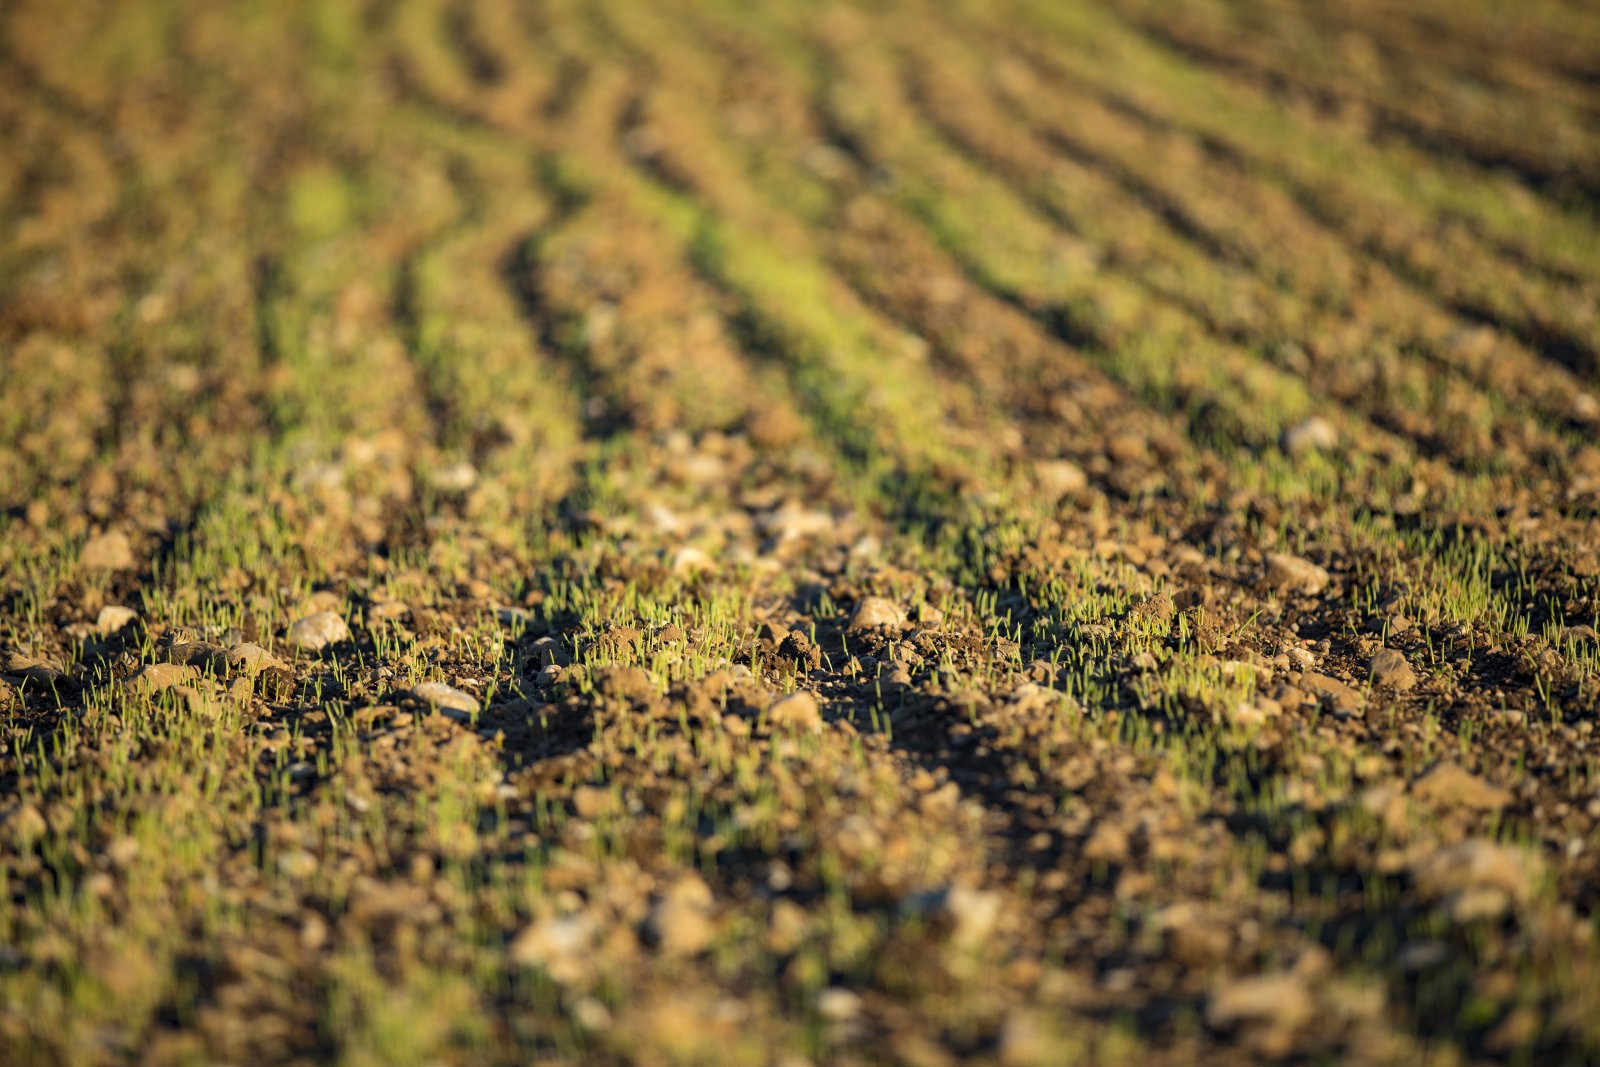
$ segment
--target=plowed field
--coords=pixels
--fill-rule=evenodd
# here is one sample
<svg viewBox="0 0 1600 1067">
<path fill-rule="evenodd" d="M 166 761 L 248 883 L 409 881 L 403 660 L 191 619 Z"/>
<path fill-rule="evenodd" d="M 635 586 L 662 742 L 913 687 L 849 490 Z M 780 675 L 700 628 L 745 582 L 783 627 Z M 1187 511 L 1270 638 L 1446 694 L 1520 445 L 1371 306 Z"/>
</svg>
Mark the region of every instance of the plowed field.
<svg viewBox="0 0 1600 1067">
<path fill-rule="evenodd" d="M 873 1064 L 1596 1063 L 1600 1044 L 1600 9 L 1572 0 L 964 0 L 371 0 L 367 2 L 19 1 L 0 6 L 0 1060 L 6 1063 Z"/>
</svg>

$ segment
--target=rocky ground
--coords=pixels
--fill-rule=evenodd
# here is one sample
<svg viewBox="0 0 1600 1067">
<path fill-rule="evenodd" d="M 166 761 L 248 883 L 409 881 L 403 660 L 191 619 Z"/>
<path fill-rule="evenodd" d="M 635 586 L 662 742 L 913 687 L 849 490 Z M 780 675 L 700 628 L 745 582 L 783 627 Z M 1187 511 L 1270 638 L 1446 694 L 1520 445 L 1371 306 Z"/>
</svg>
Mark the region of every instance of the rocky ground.
<svg viewBox="0 0 1600 1067">
<path fill-rule="evenodd" d="M 1600 1058 L 1600 642 L 1600 16 L 1573 2 L 1468 0 L 742 3 L 731 0 L 373 0 L 363 4 L 23 3 L 0 10 L 0 1055 L 6 1063 L 1232 1064 L 1241 1062 L 1586 1064 Z"/>
</svg>

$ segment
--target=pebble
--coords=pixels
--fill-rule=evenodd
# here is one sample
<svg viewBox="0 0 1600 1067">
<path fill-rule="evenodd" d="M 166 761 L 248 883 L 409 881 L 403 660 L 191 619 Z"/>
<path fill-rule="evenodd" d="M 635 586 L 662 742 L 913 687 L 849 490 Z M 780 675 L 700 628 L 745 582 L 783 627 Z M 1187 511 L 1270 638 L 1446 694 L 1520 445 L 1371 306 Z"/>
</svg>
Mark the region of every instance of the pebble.
<svg viewBox="0 0 1600 1067">
<path fill-rule="evenodd" d="M 999 921 L 1002 901 L 998 893 L 957 885 L 949 888 L 944 896 L 942 909 L 952 922 L 952 940 L 956 945 L 967 948 L 975 948 L 990 936 Z"/>
<path fill-rule="evenodd" d="M 1057 1052 L 1049 1038 L 1048 1027 L 1036 1013 L 1014 1009 L 1005 1018 L 999 1033 L 997 1055 L 1002 1067 L 1041 1067 L 1052 1062 Z"/>
<path fill-rule="evenodd" d="M 1419 801 L 1441 807 L 1455 807 L 1486 811 L 1497 811 L 1509 805 L 1513 798 L 1509 791 L 1472 774 L 1457 764 L 1442 760 L 1412 782 L 1411 793 Z"/>
<path fill-rule="evenodd" d="M 509 953 L 512 962 L 519 965 L 543 967 L 553 980 L 562 984 L 572 984 L 585 976 L 589 969 L 590 944 L 594 937 L 595 925 L 585 914 L 574 914 L 546 918 L 525 928 L 510 942 Z"/>
<path fill-rule="evenodd" d="M 1226 715 L 1229 722 L 1236 726 L 1251 728 L 1259 727 L 1276 718 L 1282 714 L 1282 705 L 1272 698 L 1261 696 L 1252 701 L 1241 701 L 1233 705 Z"/>
<path fill-rule="evenodd" d="M 711 556 L 702 549 L 692 546 L 682 546 L 674 553 L 671 560 L 671 570 L 678 574 L 688 574 L 715 570 L 715 565 Z"/>
<path fill-rule="evenodd" d="M 672 956 L 693 956 L 704 950 L 715 936 L 716 929 L 710 915 L 712 899 L 711 891 L 697 875 L 687 874 L 678 879 L 663 895 L 651 912 L 649 924 L 663 953 Z"/>
<path fill-rule="evenodd" d="M 145 693 L 154 693 L 196 681 L 200 676 L 199 671 L 192 667 L 176 664 L 163 663 L 147 665 L 123 683 L 130 690 Z"/>
<path fill-rule="evenodd" d="M 348 640 L 351 636 L 350 630 L 342 617 L 332 611 L 319 611 L 293 622 L 286 635 L 290 645 L 308 651 L 318 651 L 328 646 Z"/>
<path fill-rule="evenodd" d="M 1035 467 L 1035 476 L 1041 492 L 1048 498 L 1057 499 L 1078 494 L 1088 489 L 1088 477 L 1082 468 L 1070 460 L 1055 459 L 1038 462 Z"/>
<path fill-rule="evenodd" d="M 133 569 L 136 565 L 131 545 L 126 535 L 118 531 L 108 531 L 87 539 L 79 556 L 81 565 L 92 570 L 112 571 Z"/>
<path fill-rule="evenodd" d="M 1126 831 L 1114 822 L 1102 821 L 1097 824 L 1085 843 L 1082 854 L 1085 859 L 1096 862 L 1113 863 L 1122 863 L 1128 859 L 1130 852 L 1130 842 Z"/>
<path fill-rule="evenodd" d="M 6 656 L 3 666 L 4 673 L 28 682 L 45 685 L 51 685 L 64 679 L 65 675 L 56 665 L 45 660 L 29 656 L 19 652 L 10 652 Z"/>
<path fill-rule="evenodd" d="M 1352 713 L 1361 708 L 1363 701 L 1362 694 L 1350 686 L 1325 674 L 1311 672 L 1303 675 L 1299 683 L 1302 687 L 1316 696 L 1328 700 L 1337 712 Z"/>
<path fill-rule="evenodd" d="M 281 667 L 285 665 L 263 647 L 258 644 L 250 642 L 240 642 L 227 651 L 228 666 L 236 671 L 252 674 L 269 667 Z"/>
<path fill-rule="evenodd" d="M 95 629 L 98 633 L 105 634 L 116 633 L 138 618 L 137 613 L 131 609 L 121 605 L 107 605 L 101 609 L 96 618 Z"/>
<path fill-rule="evenodd" d="M 1374 654 L 1370 663 L 1370 675 L 1374 685 L 1403 692 L 1411 689 L 1417 684 L 1417 676 L 1404 655 L 1397 650 L 1385 648 Z"/>
<path fill-rule="evenodd" d="M 411 692 L 414 697 L 433 706 L 448 717 L 462 721 L 468 720 L 480 707 L 478 700 L 469 694 L 461 690 L 440 682 L 424 682 L 413 687 Z"/>
<path fill-rule="evenodd" d="M 429 474 L 428 479 L 430 485 L 439 490 L 447 492 L 464 492 L 472 488 L 477 480 L 477 470 L 469 463 L 463 461 L 433 469 Z"/>
<path fill-rule="evenodd" d="M 1216 1030 L 1230 1030 L 1240 1026 L 1252 1026 L 1258 1028 L 1249 1043 L 1259 1051 L 1270 1056 L 1280 1056 L 1289 1052 L 1296 1031 L 1310 1020 L 1315 1012 L 1315 1004 L 1303 978 L 1291 971 L 1226 981 L 1213 990 L 1206 1011 L 1206 1022 Z"/>
<path fill-rule="evenodd" d="M 1442 900 L 1457 921 L 1499 917 L 1514 904 L 1524 904 L 1532 898 L 1543 869 L 1539 856 L 1526 850 L 1480 838 L 1471 839 L 1440 848 L 1426 855 L 1414 865 L 1413 874 L 1418 890 L 1428 898 Z"/>
<path fill-rule="evenodd" d="M 801 691 L 779 698 L 767 708 L 768 721 L 775 726 L 814 731 L 821 730 L 823 723 L 816 697 L 809 692 Z"/>
<path fill-rule="evenodd" d="M 862 1004 L 861 997 L 853 991 L 839 987 L 831 987 L 824 990 L 818 995 L 817 1004 L 818 1013 L 825 1019 L 832 1022 L 843 1022 L 851 1020 L 859 1014 Z"/>
<path fill-rule="evenodd" d="M 1330 577 L 1325 569 L 1305 559 L 1285 553 L 1269 553 L 1266 557 L 1266 576 L 1268 584 L 1281 591 L 1299 593 L 1310 596 L 1318 595 L 1327 585 Z"/>
<path fill-rule="evenodd" d="M 860 601 L 849 623 L 848 630 L 852 632 L 881 629 L 902 629 L 907 623 L 907 614 L 900 606 L 885 598 L 874 596 L 867 596 Z"/>
<path fill-rule="evenodd" d="M 1284 430 L 1281 443 L 1284 452 L 1290 455 L 1298 455 L 1309 452 L 1329 450 L 1337 446 L 1339 440 L 1337 431 L 1325 418 L 1313 415 Z"/>
</svg>

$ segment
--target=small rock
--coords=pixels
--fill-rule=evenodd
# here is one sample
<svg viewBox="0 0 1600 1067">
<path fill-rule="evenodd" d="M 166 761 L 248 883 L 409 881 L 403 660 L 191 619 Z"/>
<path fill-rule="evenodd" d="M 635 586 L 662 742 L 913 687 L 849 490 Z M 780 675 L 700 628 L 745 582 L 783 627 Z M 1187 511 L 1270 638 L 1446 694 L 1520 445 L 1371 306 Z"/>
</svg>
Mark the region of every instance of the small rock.
<svg viewBox="0 0 1600 1067">
<path fill-rule="evenodd" d="M 1228 721 L 1234 725 L 1249 728 L 1260 727 L 1282 714 L 1282 706 L 1274 699 L 1262 696 L 1252 701 L 1237 702 L 1226 714 Z"/>
<path fill-rule="evenodd" d="M 1311 1019 L 1315 1012 L 1314 1000 L 1302 977 L 1292 971 L 1227 981 L 1213 991 L 1206 1010 L 1206 1022 L 1214 1029 L 1227 1031 L 1244 1026 L 1250 1030 L 1246 1042 L 1257 1051 L 1270 1056 L 1285 1055 L 1292 1046 L 1296 1032 Z"/>
<path fill-rule="evenodd" d="M 861 1010 L 861 999 L 859 995 L 850 990 L 839 987 L 830 987 L 819 994 L 817 1000 L 817 1012 L 825 1019 L 831 1022 L 846 1022 L 856 1017 Z"/>
<path fill-rule="evenodd" d="M 97 616 L 94 629 L 101 634 L 111 634 L 119 631 L 137 619 L 137 613 L 131 609 L 121 605 L 107 605 L 101 609 Z"/>
<path fill-rule="evenodd" d="M 1396 650 L 1384 648 L 1380 650 L 1372 657 L 1370 665 L 1370 675 L 1374 685 L 1403 692 L 1411 689 L 1417 684 L 1417 676 L 1404 655 Z"/>
<path fill-rule="evenodd" d="M 464 492 L 472 488 L 478 476 L 474 467 L 469 463 L 463 461 L 433 469 L 429 472 L 428 481 L 435 489 L 446 492 Z"/>
<path fill-rule="evenodd" d="M 688 574 L 711 571 L 716 568 L 712 557 L 702 549 L 692 546 L 682 546 L 674 553 L 671 560 L 671 570 L 678 574 Z"/>
<path fill-rule="evenodd" d="M 1269 585 L 1281 591 L 1299 593 L 1314 597 L 1327 586 L 1330 576 L 1325 569 L 1305 559 L 1285 553 L 1269 553 L 1266 557 L 1266 578 Z"/>
<path fill-rule="evenodd" d="M 789 504 L 762 517 L 762 525 L 766 533 L 781 545 L 794 540 L 825 534 L 837 528 L 838 521 L 827 511 L 804 509 Z"/>
<path fill-rule="evenodd" d="M 1203 967 L 1211 965 L 1224 958 L 1232 944 L 1233 936 L 1229 925 L 1206 913 L 1194 903 L 1185 901 L 1167 906 L 1152 916 L 1152 927 L 1163 934 L 1168 951 L 1177 960 L 1191 967 Z"/>
<path fill-rule="evenodd" d="M 1348 714 L 1358 711 L 1363 703 L 1362 694 L 1350 686 L 1327 675 L 1311 672 L 1303 675 L 1299 685 L 1321 699 L 1327 700 L 1337 712 Z"/>
<path fill-rule="evenodd" d="M 520 628 L 525 629 L 533 623 L 534 619 L 533 614 L 524 608 L 516 607 L 506 607 L 498 610 L 496 614 L 497 621 L 502 625 L 513 629 Z"/>
<path fill-rule="evenodd" d="M 188 684 L 197 680 L 200 676 L 199 671 L 190 666 L 167 663 L 147 665 L 124 682 L 125 687 L 132 691 L 149 694 Z"/>
<path fill-rule="evenodd" d="M 413 687 L 411 692 L 414 697 L 433 706 L 448 717 L 461 721 L 468 721 L 480 708 L 478 700 L 466 692 L 440 682 L 425 682 Z"/>
<path fill-rule="evenodd" d="M 108 531 L 87 539 L 79 556 L 81 565 L 92 570 L 112 571 L 133 569 L 136 565 L 131 545 L 126 535 L 119 531 Z"/>
<path fill-rule="evenodd" d="M 1337 446 L 1339 440 L 1337 431 L 1328 421 L 1320 416 L 1311 416 L 1283 431 L 1281 442 L 1283 451 L 1291 456 L 1314 451 L 1327 451 Z"/>
<path fill-rule="evenodd" d="M 286 635 L 290 645 L 308 651 L 318 651 L 330 645 L 337 644 L 350 639 L 351 633 L 342 617 L 331 611 L 319 611 L 293 622 Z"/>
<path fill-rule="evenodd" d="M 1130 844 L 1127 832 L 1114 822 L 1100 821 L 1084 844 L 1083 854 L 1084 858 L 1092 861 L 1110 863 L 1122 863 L 1128 859 L 1130 852 Z"/>
<path fill-rule="evenodd" d="M 1169 624 L 1176 612 L 1176 606 L 1171 596 L 1164 591 L 1145 598 L 1133 607 L 1130 614 L 1132 619 L 1149 624 L 1160 625 Z"/>
<path fill-rule="evenodd" d="M 612 1025 L 613 1019 L 610 1011 L 602 1002 L 592 997 L 581 997 L 572 1005 L 573 1018 L 587 1031 L 600 1032 L 607 1030 Z"/>
<path fill-rule="evenodd" d="M 1035 466 L 1035 476 L 1041 493 L 1048 499 L 1057 500 L 1080 493 L 1088 488 L 1088 478 L 1082 468 L 1072 461 L 1064 459 L 1039 461 Z"/>
<path fill-rule="evenodd" d="M 576 983 L 586 976 L 590 969 L 590 945 L 595 933 L 595 925 L 585 914 L 549 917 L 527 927 L 514 938 L 509 947 L 510 960 L 517 965 L 542 967 L 555 982 L 565 985 Z"/>
<path fill-rule="evenodd" d="M 1004 1067 L 1043 1067 L 1051 1062 L 1056 1053 L 1048 1039 L 1048 1028 L 1038 1014 L 1022 1010 L 1012 1010 L 1005 1019 L 1000 1030 L 997 1053 L 999 1061 Z"/>
<path fill-rule="evenodd" d="M 272 702 L 281 702 L 289 699 L 296 690 L 296 681 L 294 675 L 284 667 L 276 666 L 269 666 L 260 669 L 256 674 L 254 682 L 254 689 L 263 699 Z"/>
<path fill-rule="evenodd" d="M 366 614 L 367 620 L 378 621 L 390 621 L 402 619 L 411 613 L 408 605 L 401 601 L 391 600 L 376 600 L 367 609 Z"/>
<path fill-rule="evenodd" d="M 573 793 L 574 807 L 579 817 L 586 820 L 593 820 L 616 810 L 615 798 L 610 790 L 596 786 L 578 786 Z"/>
<path fill-rule="evenodd" d="M 53 663 L 17 652 L 11 652 L 6 655 L 3 665 L 3 673 L 27 683 L 45 686 L 55 685 L 65 681 L 66 675 Z"/>
<path fill-rule="evenodd" d="M 1449 958 L 1449 948 L 1446 944 L 1433 940 L 1412 941 L 1402 946 L 1394 961 L 1403 972 L 1415 973 L 1431 969 Z"/>
<path fill-rule="evenodd" d="M 687 874 L 678 879 L 666 892 L 652 910 L 649 921 L 650 931 L 664 954 L 675 956 L 695 956 L 707 947 L 715 936 L 715 925 L 710 916 L 712 897 L 710 890 L 697 875 Z"/>
<path fill-rule="evenodd" d="M 1287 650 L 1286 655 L 1293 667 L 1302 672 L 1312 671 L 1316 665 L 1316 658 L 1309 650 L 1298 647 L 1293 647 Z"/>
<path fill-rule="evenodd" d="M 571 658 L 560 641 L 550 636 L 543 636 L 533 641 L 528 647 L 528 654 L 533 661 L 541 666 L 556 665 L 565 666 L 571 664 Z"/>
<path fill-rule="evenodd" d="M 37 807 L 31 804 L 23 803 L 9 810 L 0 822 L 6 839 L 16 846 L 25 847 L 49 831 L 48 823 Z"/>
<path fill-rule="evenodd" d="M 1534 853 L 1481 838 L 1474 838 L 1440 848 L 1422 858 L 1412 869 L 1418 890 L 1427 898 L 1444 901 L 1454 919 L 1463 922 L 1501 916 L 1510 906 L 1525 904 L 1531 899 L 1543 871 L 1539 857 Z"/>
<path fill-rule="evenodd" d="M 234 671 L 252 675 L 270 667 L 284 667 L 283 663 L 260 645 L 252 642 L 240 642 L 227 651 L 227 665 Z"/>
<path fill-rule="evenodd" d="M 767 708 L 768 722 L 775 726 L 816 732 L 822 728 L 823 722 L 816 697 L 809 692 L 801 691 L 779 698 Z"/>
<path fill-rule="evenodd" d="M 1418 801 L 1440 807 L 1453 807 L 1484 811 L 1497 811 L 1509 805 L 1513 798 L 1511 792 L 1474 775 L 1452 762 L 1440 761 L 1412 782 L 1411 793 Z"/>
<path fill-rule="evenodd" d="M 874 596 L 867 596 L 860 601 L 849 623 L 848 630 L 852 632 L 881 629 L 902 629 L 907 623 L 907 614 L 900 606 L 885 598 Z"/>
<path fill-rule="evenodd" d="M 204 672 L 208 671 L 214 674 L 222 674 L 229 666 L 227 652 L 219 646 L 203 641 L 187 641 L 174 644 L 168 649 L 167 658 L 169 662 L 194 667 Z"/>
<path fill-rule="evenodd" d="M 998 893 L 957 885 L 950 888 L 944 896 L 943 911 L 952 922 L 951 936 L 954 943 L 964 948 L 975 948 L 989 936 L 999 921 L 1002 901 Z"/>
</svg>

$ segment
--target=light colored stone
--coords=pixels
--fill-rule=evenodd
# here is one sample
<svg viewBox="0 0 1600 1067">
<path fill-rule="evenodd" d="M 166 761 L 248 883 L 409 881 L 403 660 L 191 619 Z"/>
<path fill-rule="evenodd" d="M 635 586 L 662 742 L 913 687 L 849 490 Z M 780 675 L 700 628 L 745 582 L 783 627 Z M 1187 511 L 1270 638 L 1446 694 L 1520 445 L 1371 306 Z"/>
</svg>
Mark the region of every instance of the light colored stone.
<svg viewBox="0 0 1600 1067">
<path fill-rule="evenodd" d="M 133 569 L 136 565 L 130 541 L 122 532 L 113 530 L 105 532 L 90 538 L 85 542 L 80 555 L 80 565 L 92 570 L 112 571 Z"/>
<path fill-rule="evenodd" d="M 1337 446 L 1339 439 L 1338 433 L 1331 423 L 1320 416 L 1313 415 L 1284 430 L 1282 437 L 1282 447 L 1284 452 L 1290 455 L 1297 455 L 1310 452 L 1330 450 Z"/>
<path fill-rule="evenodd" d="M 676 550 L 671 559 L 671 569 L 674 573 L 687 574 L 712 571 L 716 568 L 712 557 L 702 549 L 694 546 L 683 546 Z"/>
<path fill-rule="evenodd" d="M 481 706 L 477 699 L 464 691 L 440 682 L 431 681 L 418 684 L 412 688 L 411 692 L 417 699 L 429 704 L 448 717 L 466 722 Z"/>
<path fill-rule="evenodd" d="M 1456 920 L 1461 922 L 1498 917 L 1514 905 L 1525 905 L 1532 897 L 1543 872 L 1543 863 L 1535 853 L 1482 838 L 1474 838 L 1430 852 L 1413 866 L 1413 876 L 1418 890 L 1425 898 L 1442 901 Z"/>
<path fill-rule="evenodd" d="M 190 666 L 167 663 L 147 665 L 125 681 L 124 685 L 131 691 L 149 694 L 189 684 L 199 679 L 201 672 Z"/>
<path fill-rule="evenodd" d="M 1057 499 L 1078 494 L 1088 488 L 1088 478 L 1082 468 L 1072 461 L 1064 459 L 1043 460 L 1035 465 L 1035 476 L 1041 493 L 1048 498 Z"/>
<path fill-rule="evenodd" d="M 768 721 L 774 726 L 812 731 L 820 730 L 823 724 L 817 699 L 811 692 L 800 691 L 780 698 L 772 703 L 767 710 Z"/>
<path fill-rule="evenodd" d="M 295 621 L 289 628 L 286 637 L 290 645 L 306 651 L 318 651 L 328 646 L 348 640 L 352 634 L 342 617 L 331 611 L 319 611 Z"/>
<path fill-rule="evenodd" d="M 469 463 L 462 461 L 432 469 L 429 473 L 428 482 L 436 489 L 447 492 L 465 492 L 475 485 L 478 475 L 474 467 Z"/>
<path fill-rule="evenodd" d="M 830 987 L 818 994 L 817 1008 L 819 1015 L 831 1022 L 846 1022 L 856 1017 L 861 1011 L 861 997 L 853 991 L 839 987 Z"/>
<path fill-rule="evenodd" d="M 1097 824 L 1085 843 L 1083 851 L 1084 858 L 1094 862 L 1115 863 L 1125 862 L 1129 857 L 1130 845 L 1127 833 L 1121 826 L 1114 822 L 1102 820 Z"/>
<path fill-rule="evenodd" d="M 716 928 L 711 916 L 712 896 L 710 890 L 697 875 L 687 874 L 678 879 L 662 896 L 651 912 L 650 923 L 661 951 L 668 956 L 693 956 L 704 950 L 715 936 Z"/>
<path fill-rule="evenodd" d="M 1384 648 L 1375 653 L 1370 662 L 1370 675 L 1374 685 L 1402 692 L 1412 689 L 1417 684 L 1417 676 L 1404 655 L 1396 650 Z"/>
<path fill-rule="evenodd" d="M 1262 726 L 1281 715 L 1282 707 L 1277 701 L 1269 697 L 1259 696 L 1252 700 L 1236 702 L 1226 714 L 1228 721 L 1234 725 L 1247 728 L 1254 728 Z"/>
<path fill-rule="evenodd" d="M 591 970 L 590 950 L 595 934 L 595 923 L 586 915 L 580 914 L 552 916 L 536 922 L 525 928 L 513 939 L 509 947 L 510 960 L 517 965 L 542 967 L 555 982 L 564 985 L 574 984 L 585 978 Z"/>
<path fill-rule="evenodd" d="M 881 629 L 902 629 L 907 623 L 907 615 L 904 609 L 886 598 L 874 596 L 867 596 L 860 601 L 851 619 L 848 628 L 851 632 Z"/>
<path fill-rule="evenodd" d="M 227 653 L 228 666 L 236 671 L 253 674 L 270 667 L 283 668 L 284 664 L 267 650 L 258 644 L 251 642 L 242 642 L 233 646 Z"/>
<path fill-rule="evenodd" d="M 1270 1056 L 1280 1056 L 1289 1052 L 1297 1031 L 1312 1019 L 1315 1012 L 1315 1002 L 1303 978 L 1297 973 L 1282 972 L 1226 981 L 1213 990 L 1206 1011 L 1206 1022 L 1216 1030 L 1249 1029 L 1245 1042 L 1255 1050 Z"/>
<path fill-rule="evenodd" d="M 943 909 L 952 922 L 952 940 L 957 945 L 966 948 L 975 948 L 988 938 L 998 923 L 1001 911 L 1001 897 L 996 893 L 957 885 L 951 887 L 944 896 Z"/>
<path fill-rule="evenodd" d="M 1327 586 L 1330 576 L 1325 569 L 1305 559 L 1290 554 L 1274 552 L 1266 555 L 1266 579 L 1268 584 L 1279 591 L 1297 593 L 1310 596 L 1318 595 Z"/>
<path fill-rule="evenodd" d="M 1008 1013 L 1000 1029 L 997 1054 L 1002 1067 L 1043 1067 L 1060 1058 L 1060 1050 L 1053 1049 L 1048 1026 L 1040 1015 L 1031 1011 L 1016 1009 Z"/>
<path fill-rule="evenodd" d="M 762 517 L 761 524 L 765 532 L 780 545 L 797 539 L 825 534 L 836 529 L 838 523 L 834 516 L 825 511 L 801 508 L 793 505 L 786 505 Z"/>
<path fill-rule="evenodd" d="M 1303 675 L 1300 683 L 1303 688 L 1319 698 L 1329 701 L 1337 712 L 1352 713 L 1360 709 L 1364 699 L 1361 693 L 1345 683 L 1324 674 L 1312 672 Z"/>
<path fill-rule="evenodd" d="M 1451 807 L 1485 811 L 1497 811 L 1509 805 L 1513 798 L 1509 791 L 1472 774 L 1454 762 L 1440 761 L 1412 782 L 1411 793 L 1420 802 L 1438 807 Z"/>
<path fill-rule="evenodd" d="M 103 634 L 110 634 L 118 632 L 138 618 L 137 613 L 131 609 L 121 605 L 106 605 L 98 613 L 94 627 L 97 632 Z"/>
</svg>

